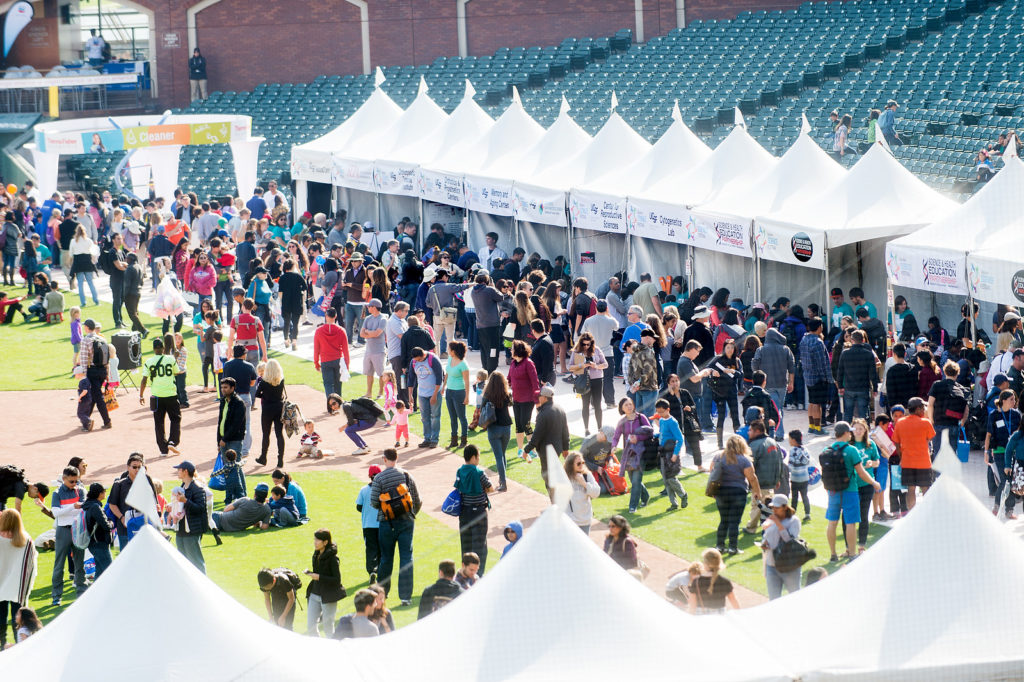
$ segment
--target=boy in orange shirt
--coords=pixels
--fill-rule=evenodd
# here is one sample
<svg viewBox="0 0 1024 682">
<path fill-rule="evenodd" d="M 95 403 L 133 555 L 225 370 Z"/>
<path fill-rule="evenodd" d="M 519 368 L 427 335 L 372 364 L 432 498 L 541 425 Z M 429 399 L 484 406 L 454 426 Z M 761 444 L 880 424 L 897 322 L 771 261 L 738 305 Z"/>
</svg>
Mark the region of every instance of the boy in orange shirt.
<svg viewBox="0 0 1024 682">
<path fill-rule="evenodd" d="M 907 488 L 907 507 L 909 511 L 915 506 L 918 486 L 924 495 L 933 482 L 934 474 L 932 467 L 932 460 L 929 446 L 935 434 L 934 426 L 926 417 L 926 404 L 920 397 L 914 397 L 909 400 L 907 405 L 908 415 L 895 423 L 892 440 L 897 445 L 900 458 L 902 484 Z"/>
</svg>

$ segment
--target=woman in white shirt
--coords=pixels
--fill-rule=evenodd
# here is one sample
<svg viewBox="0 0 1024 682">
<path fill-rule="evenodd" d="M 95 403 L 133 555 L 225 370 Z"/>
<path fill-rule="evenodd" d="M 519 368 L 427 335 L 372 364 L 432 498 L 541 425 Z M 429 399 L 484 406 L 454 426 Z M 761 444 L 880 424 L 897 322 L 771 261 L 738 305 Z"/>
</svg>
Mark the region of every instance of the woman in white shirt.
<svg viewBox="0 0 1024 682">
<path fill-rule="evenodd" d="M 72 273 L 77 280 L 81 307 L 86 307 L 86 299 L 83 284 L 87 282 L 91 292 L 94 305 L 99 305 L 98 294 L 93 278 L 95 271 L 94 259 L 98 254 L 98 248 L 93 240 L 88 237 L 84 226 L 80 224 L 77 228 L 69 249 L 72 259 Z"/>
<path fill-rule="evenodd" d="M 566 474 L 572 486 L 573 491 L 566 512 L 574 523 L 588 535 L 593 520 L 592 499 L 596 499 L 600 495 L 601 489 L 593 475 L 586 466 L 582 455 L 577 452 L 571 452 L 567 457 L 564 465 Z"/>
<path fill-rule="evenodd" d="M 16 633 L 15 616 L 21 605 L 28 603 L 29 594 L 33 586 L 37 567 L 37 553 L 25 528 L 20 513 L 13 508 L 0 512 L 0 651 L 6 646 L 7 625 L 9 621 Z"/>
</svg>

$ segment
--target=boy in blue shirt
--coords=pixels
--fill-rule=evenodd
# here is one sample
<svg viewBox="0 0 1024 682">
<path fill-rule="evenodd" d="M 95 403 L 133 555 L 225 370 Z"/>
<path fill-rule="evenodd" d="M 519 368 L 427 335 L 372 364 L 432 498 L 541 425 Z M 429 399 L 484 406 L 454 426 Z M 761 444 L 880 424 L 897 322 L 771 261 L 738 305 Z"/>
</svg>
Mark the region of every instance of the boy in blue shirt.
<svg viewBox="0 0 1024 682">
<path fill-rule="evenodd" d="M 660 466 L 664 484 L 670 501 L 669 511 L 677 510 L 681 506 L 676 501 L 676 496 L 684 505 L 687 498 L 677 477 L 681 469 L 679 454 L 684 441 L 683 435 L 678 423 L 671 415 L 669 402 L 664 399 L 658 399 L 655 403 L 655 411 L 659 424 L 660 433 L 659 438 L 661 446 Z M 667 449 L 667 445 L 671 440 L 673 444 L 671 455 Z"/>
<path fill-rule="evenodd" d="M 294 499 L 292 496 L 286 494 L 286 490 L 280 486 L 274 486 L 271 490 L 271 500 L 269 503 L 272 513 L 271 525 L 279 527 L 287 527 L 300 525 L 300 515 Z"/>
<path fill-rule="evenodd" d="M 375 476 L 382 471 L 378 465 L 371 465 L 368 471 L 370 483 L 366 484 L 358 493 L 356 501 L 356 508 L 362 515 L 362 523 L 365 551 L 365 567 L 369 577 L 369 583 L 372 584 L 376 582 L 378 568 L 380 560 L 379 529 L 378 510 L 374 509 L 370 503 L 372 482 Z"/>
</svg>

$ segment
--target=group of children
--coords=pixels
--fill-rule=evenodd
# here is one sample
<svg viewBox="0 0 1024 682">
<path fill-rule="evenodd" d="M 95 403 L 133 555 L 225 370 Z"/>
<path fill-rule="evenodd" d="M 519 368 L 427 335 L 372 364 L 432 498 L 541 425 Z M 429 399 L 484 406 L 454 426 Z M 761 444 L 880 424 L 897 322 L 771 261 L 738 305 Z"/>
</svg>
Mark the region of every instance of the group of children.
<svg viewBox="0 0 1024 682">
<path fill-rule="evenodd" d="M 13 324 L 16 313 L 21 313 L 25 322 L 32 321 L 33 317 L 39 321 L 46 322 L 50 321 L 59 322 L 65 310 L 65 302 L 64 295 L 60 292 L 58 283 L 43 278 L 31 285 L 29 296 L 9 298 L 7 292 L 0 291 L 0 324 Z M 32 301 L 26 307 L 22 304 L 31 297 Z"/>
</svg>

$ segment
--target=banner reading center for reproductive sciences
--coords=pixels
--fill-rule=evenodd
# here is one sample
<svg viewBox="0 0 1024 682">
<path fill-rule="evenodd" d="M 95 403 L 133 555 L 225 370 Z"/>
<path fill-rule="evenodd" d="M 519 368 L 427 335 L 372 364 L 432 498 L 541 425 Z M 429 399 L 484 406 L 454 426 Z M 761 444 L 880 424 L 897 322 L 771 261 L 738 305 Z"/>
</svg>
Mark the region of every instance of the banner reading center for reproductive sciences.
<svg viewBox="0 0 1024 682">
<path fill-rule="evenodd" d="M 886 270 L 889 281 L 895 285 L 940 293 L 967 294 L 967 283 L 965 279 L 966 258 L 964 253 L 939 250 L 931 251 L 917 247 L 911 248 L 895 246 L 891 243 L 886 245 Z"/>
<path fill-rule="evenodd" d="M 607 195 L 579 190 L 573 190 L 569 197 L 569 206 L 570 218 L 574 227 L 607 232 L 625 233 L 626 228 L 626 200 L 614 198 Z"/>
<path fill-rule="evenodd" d="M 824 233 L 808 232 L 799 228 L 758 221 L 754 225 L 753 236 L 754 245 L 760 258 L 811 268 L 824 269 Z"/>
</svg>

